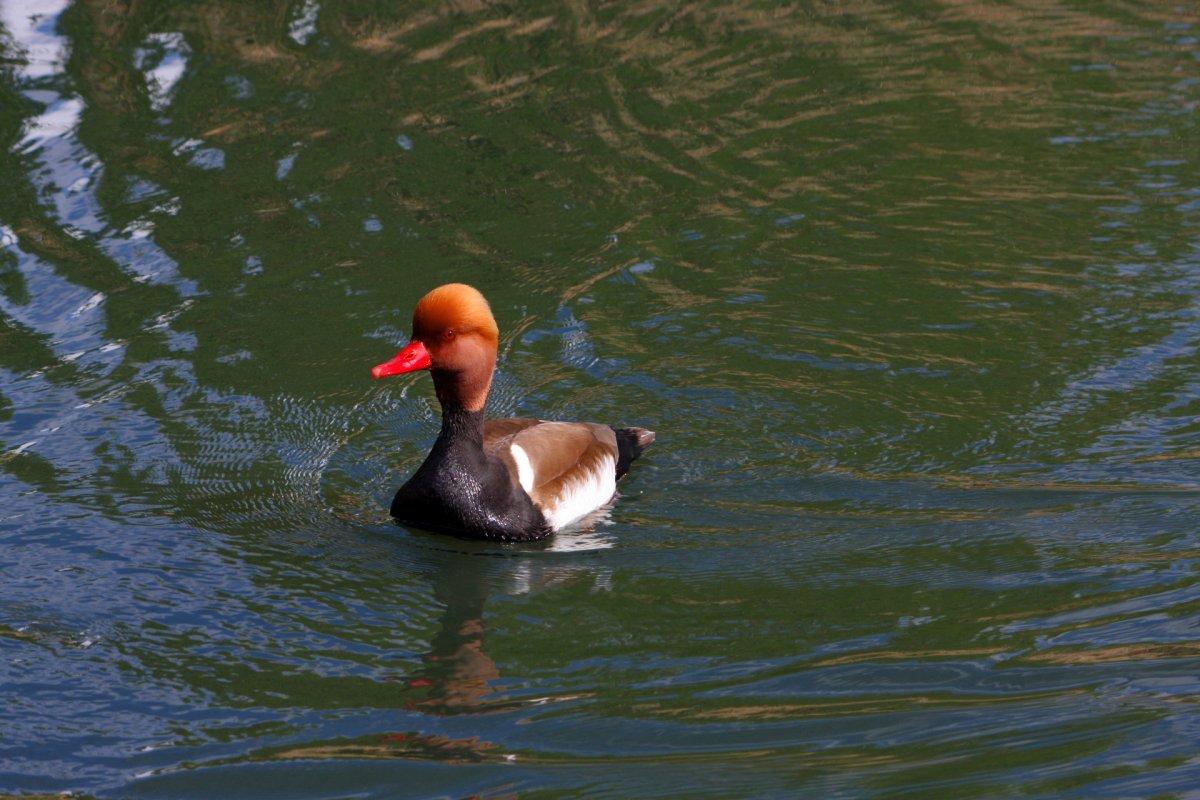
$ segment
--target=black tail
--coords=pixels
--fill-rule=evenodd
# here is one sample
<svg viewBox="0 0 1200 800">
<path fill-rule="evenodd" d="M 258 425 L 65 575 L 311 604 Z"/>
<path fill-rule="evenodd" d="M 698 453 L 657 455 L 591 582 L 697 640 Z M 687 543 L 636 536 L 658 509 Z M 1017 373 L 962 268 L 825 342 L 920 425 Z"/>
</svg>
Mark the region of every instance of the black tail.
<svg viewBox="0 0 1200 800">
<path fill-rule="evenodd" d="M 656 437 L 654 432 L 640 428 L 614 428 L 616 436 L 618 455 L 616 466 L 616 478 L 619 480 L 627 474 L 631 462 L 640 456 L 644 449 L 654 442 Z"/>
</svg>

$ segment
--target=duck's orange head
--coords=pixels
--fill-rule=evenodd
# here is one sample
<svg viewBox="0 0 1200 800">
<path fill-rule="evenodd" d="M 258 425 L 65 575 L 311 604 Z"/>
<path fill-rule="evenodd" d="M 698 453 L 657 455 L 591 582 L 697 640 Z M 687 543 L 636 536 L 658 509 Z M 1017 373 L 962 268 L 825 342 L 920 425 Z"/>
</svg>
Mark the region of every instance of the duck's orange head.
<svg viewBox="0 0 1200 800">
<path fill-rule="evenodd" d="M 494 366 L 498 345 L 498 328 L 487 301 L 479 291 L 465 284 L 453 283 L 434 288 L 418 302 L 414 311 L 412 338 L 408 345 L 391 360 L 372 368 L 372 377 L 378 378 L 426 369 L 432 369 L 439 398 L 442 402 L 453 401 L 470 410 L 483 409 Z"/>
</svg>

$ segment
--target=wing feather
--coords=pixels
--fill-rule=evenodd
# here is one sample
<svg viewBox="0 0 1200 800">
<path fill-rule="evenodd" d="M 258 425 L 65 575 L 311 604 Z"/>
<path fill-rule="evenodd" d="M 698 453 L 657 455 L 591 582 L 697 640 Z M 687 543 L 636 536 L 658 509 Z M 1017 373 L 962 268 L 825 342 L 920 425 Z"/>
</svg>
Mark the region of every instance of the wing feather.
<svg viewBox="0 0 1200 800">
<path fill-rule="evenodd" d="M 522 419 L 488 420 L 485 426 L 485 448 L 505 462 L 514 483 L 522 486 L 557 528 L 594 510 L 610 500 L 615 492 L 617 449 L 616 433 L 610 427 L 594 423 L 554 422 Z M 518 464 L 511 451 L 516 444 L 527 457 L 526 464 Z"/>
</svg>

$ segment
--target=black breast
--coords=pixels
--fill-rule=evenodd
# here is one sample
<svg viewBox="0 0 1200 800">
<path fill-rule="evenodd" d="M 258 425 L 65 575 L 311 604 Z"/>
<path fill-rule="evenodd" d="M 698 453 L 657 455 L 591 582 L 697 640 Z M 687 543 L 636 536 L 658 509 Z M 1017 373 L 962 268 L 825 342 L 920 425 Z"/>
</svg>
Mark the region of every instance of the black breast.
<svg viewBox="0 0 1200 800">
<path fill-rule="evenodd" d="M 520 486 L 513 484 L 506 468 L 498 459 L 483 452 L 481 442 L 477 444 L 470 437 L 446 436 L 446 428 L 421 468 L 398 490 L 391 507 L 391 515 L 401 522 L 423 528 L 464 536 L 500 541 L 529 541 L 543 538 L 553 533 L 543 515 Z"/>
</svg>

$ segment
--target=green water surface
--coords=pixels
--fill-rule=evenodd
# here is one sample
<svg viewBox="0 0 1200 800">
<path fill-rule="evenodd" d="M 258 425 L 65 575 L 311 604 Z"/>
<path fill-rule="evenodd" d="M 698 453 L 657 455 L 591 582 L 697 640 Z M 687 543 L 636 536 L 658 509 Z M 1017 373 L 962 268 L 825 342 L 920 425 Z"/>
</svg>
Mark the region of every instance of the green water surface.
<svg viewBox="0 0 1200 800">
<path fill-rule="evenodd" d="M 1173 2 L 490 3 L 0 0 L 0 792 L 73 792 L 99 798 L 1193 797 L 1200 782 L 1200 10 Z M 659 439 L 629 475 L 607 523 L 532 546 L 484 545 L 397 527 L 386 514 L 392 491 L 422 460 L 438 430 L 438 406 L 427 374 L 372 383 L 368 371 L 406 341 L 414 301 L 446 281 L 468 281 L 489 296 L 503 339 L 489 413 L 648 426 Z"/>
</svg>

